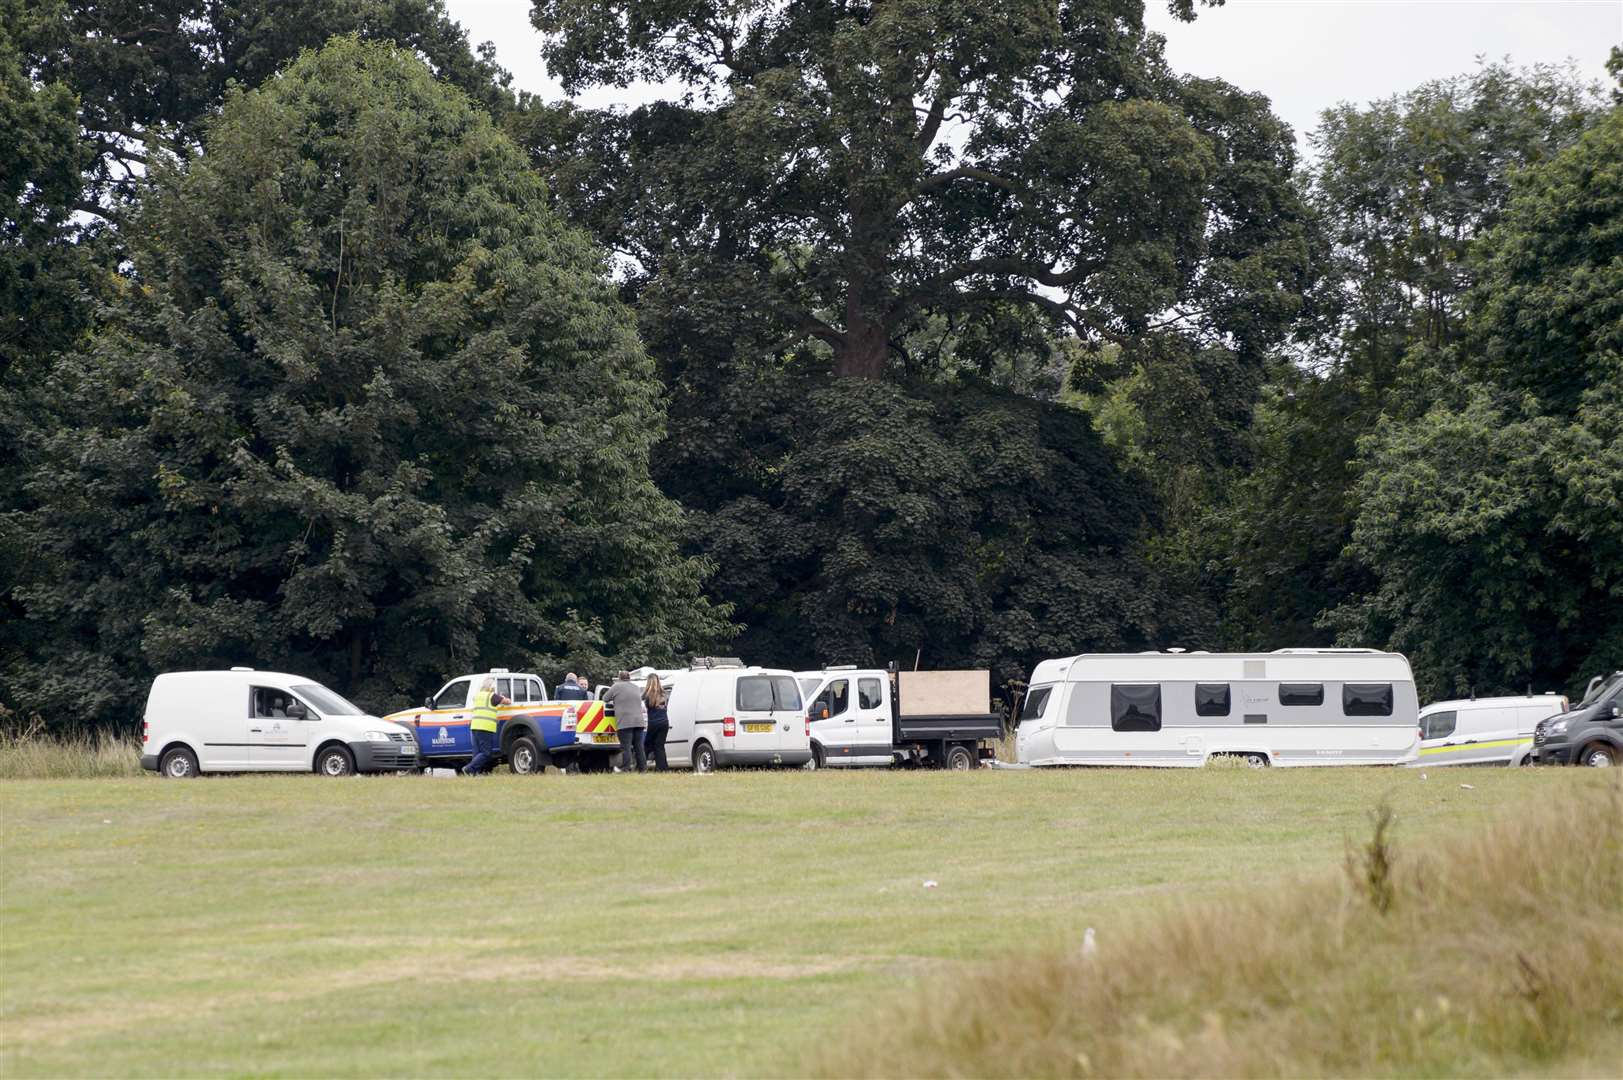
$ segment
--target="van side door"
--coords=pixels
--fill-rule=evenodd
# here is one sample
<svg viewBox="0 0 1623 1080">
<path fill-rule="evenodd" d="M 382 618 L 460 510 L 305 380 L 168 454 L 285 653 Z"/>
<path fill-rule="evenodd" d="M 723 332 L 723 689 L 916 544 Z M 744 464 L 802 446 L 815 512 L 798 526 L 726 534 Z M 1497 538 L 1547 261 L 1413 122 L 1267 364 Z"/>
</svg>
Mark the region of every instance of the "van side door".
<svg viewBox="0 0 1623 1080">
<path fill-rule="evenodd" d="M 297 771 L 310 767 L 309 759 L 315 748 L 309 745 L 310 733 L 319 722 L 319 718 L 307 703 L 301 702 L 290 692 L 271 687 L 254 686 L 252 690 L 248 740 L 250 744 L 249 755 L 253 769 Z"/>
<path fill-rule="evenodd" d="M 835 762 L 845 761 L 855 754 L 859 737 L 854 725 L 856 716 L 850 705 L 850 679 L 845 676 L 838 676 L 825 682 L 808 707 L 812 736 L 824 748 L 826 761 Z"/>
</svg>

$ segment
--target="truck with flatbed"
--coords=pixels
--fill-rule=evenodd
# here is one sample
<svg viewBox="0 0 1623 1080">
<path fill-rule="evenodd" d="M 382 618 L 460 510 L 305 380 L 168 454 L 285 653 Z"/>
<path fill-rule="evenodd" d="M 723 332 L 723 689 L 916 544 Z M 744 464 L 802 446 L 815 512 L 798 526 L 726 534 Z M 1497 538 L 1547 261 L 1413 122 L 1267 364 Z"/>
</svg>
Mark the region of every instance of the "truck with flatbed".
<svg viewBox="0 0 1623 1080">
<path fill-rule="evenodd" d="M 990 674 L 987 670 L 899 671 L 894 663 L 887 668 L 832 667 L 795 673 L 806 694 L 814 766 L 931 766 L 965 771 L 996 755 L 992 744 L 1006 733 L 1003 714 L 991 708 Z"/>
<path fill-rule="evenodd" d="M 608 772 L 620 747 L 614 723 L 600 700 L 550 701 L 544 680 L 534 674 L 493 667 L 489 672 L 457 676 L 424 700 L 422 707 L 395 712 L 385 718 L 416 730 L 421 766 L 459 768 L 474 757 L 470 725 L 474 696 L 488 677 L 495 685 L 496 692 L 510 701 L 498 709 L 497 745 L 501 759 L 516 774 L 538 774 L 550 766 L 566 772 Z"/>
</svg>

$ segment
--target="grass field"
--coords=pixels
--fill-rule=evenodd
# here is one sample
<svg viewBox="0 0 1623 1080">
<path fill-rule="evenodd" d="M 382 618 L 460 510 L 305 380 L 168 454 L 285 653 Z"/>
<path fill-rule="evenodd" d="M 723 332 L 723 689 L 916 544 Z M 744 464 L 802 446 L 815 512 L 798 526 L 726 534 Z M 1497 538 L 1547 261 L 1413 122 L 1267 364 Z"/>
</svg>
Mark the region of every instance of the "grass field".
<svg viewBox="0 0 1623 1080">
<path fill-rule="evenodd" d="M 1610 782 L 1577 770 L 1296 770 L 1214 770 L 927 773 L 806 773 L 460 779 L 241 777 L 170 783 L 153 779 L 0 782 L 0 1075 L 791 1074 L 826 1065 L 832 1052 L 871 1039 L 893 1009 L 919 993 L 1014 956 L 1072 953 L 1086 925 L 1103 940 L 1188 906 L 1334 874 L 1383 797 L 1396 810 L 1398 852 L 1450 842 L 1492 819 L 1511 819 L 1571 788 Z"/>
</svg>

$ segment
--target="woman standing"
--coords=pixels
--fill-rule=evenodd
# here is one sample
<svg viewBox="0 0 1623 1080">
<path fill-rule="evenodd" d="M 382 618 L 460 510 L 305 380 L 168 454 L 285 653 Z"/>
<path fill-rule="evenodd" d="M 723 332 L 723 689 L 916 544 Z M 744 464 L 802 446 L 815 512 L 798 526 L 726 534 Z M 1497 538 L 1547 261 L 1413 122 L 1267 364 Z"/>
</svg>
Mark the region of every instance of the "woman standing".
<svg viewBox="0 0 1623 1080">
<path fill-rule="evenodd" d="M 669 771 L 665 743 L 669 729 L 668 698 L 657 674 L 649 674 L 646 680 L 642 698 L 647 716 L 647 728 L 645 741 L 647 756 L 652 760 L 655 771 Z"/>
</svg>

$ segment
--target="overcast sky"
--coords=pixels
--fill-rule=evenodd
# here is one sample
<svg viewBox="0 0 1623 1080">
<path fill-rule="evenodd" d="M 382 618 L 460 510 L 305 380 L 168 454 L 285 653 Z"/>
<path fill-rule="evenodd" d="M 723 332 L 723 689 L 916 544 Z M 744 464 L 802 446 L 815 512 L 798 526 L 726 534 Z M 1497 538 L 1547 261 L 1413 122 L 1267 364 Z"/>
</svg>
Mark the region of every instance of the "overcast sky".
<svg viewBox="0 0 1623 1080">
<path fill-rule="evenodd" d="M 1518 65 L 1575 60 L 1586 77 L 1602 78 L 1609 49 L 1623 40 L 1623 0 L 1228 0 L 1222 8 L 1204 9 L 1192 25 L 1168 17 L 1163 0 L 1149 0 L 1149 21 L 1167 36 L 1169 63 L 1183 73 L 1220 77 L 1240 87 L 1268 94 L 1277 113 L 1294 126 L 1300 138 L 1315 126 L 1320 110 L 1343 101 L 1363 103 L 1410 89 L 1422 82 L 1471 70 L 1478 56 L 1509 58 Z M 451 15 L 464 26 L 473 42 L 495 41 L 500 62 L 513 73 L 517 86 L 552 99 L 563 95 L 540 59 L 538 38 L 530 25 L 528 0 L 447 0 Z M 639 103 L 654 93 L 648 88 L 625 90 L 594 90 L 581 98 L 584 104 Z"/>
</svg>

